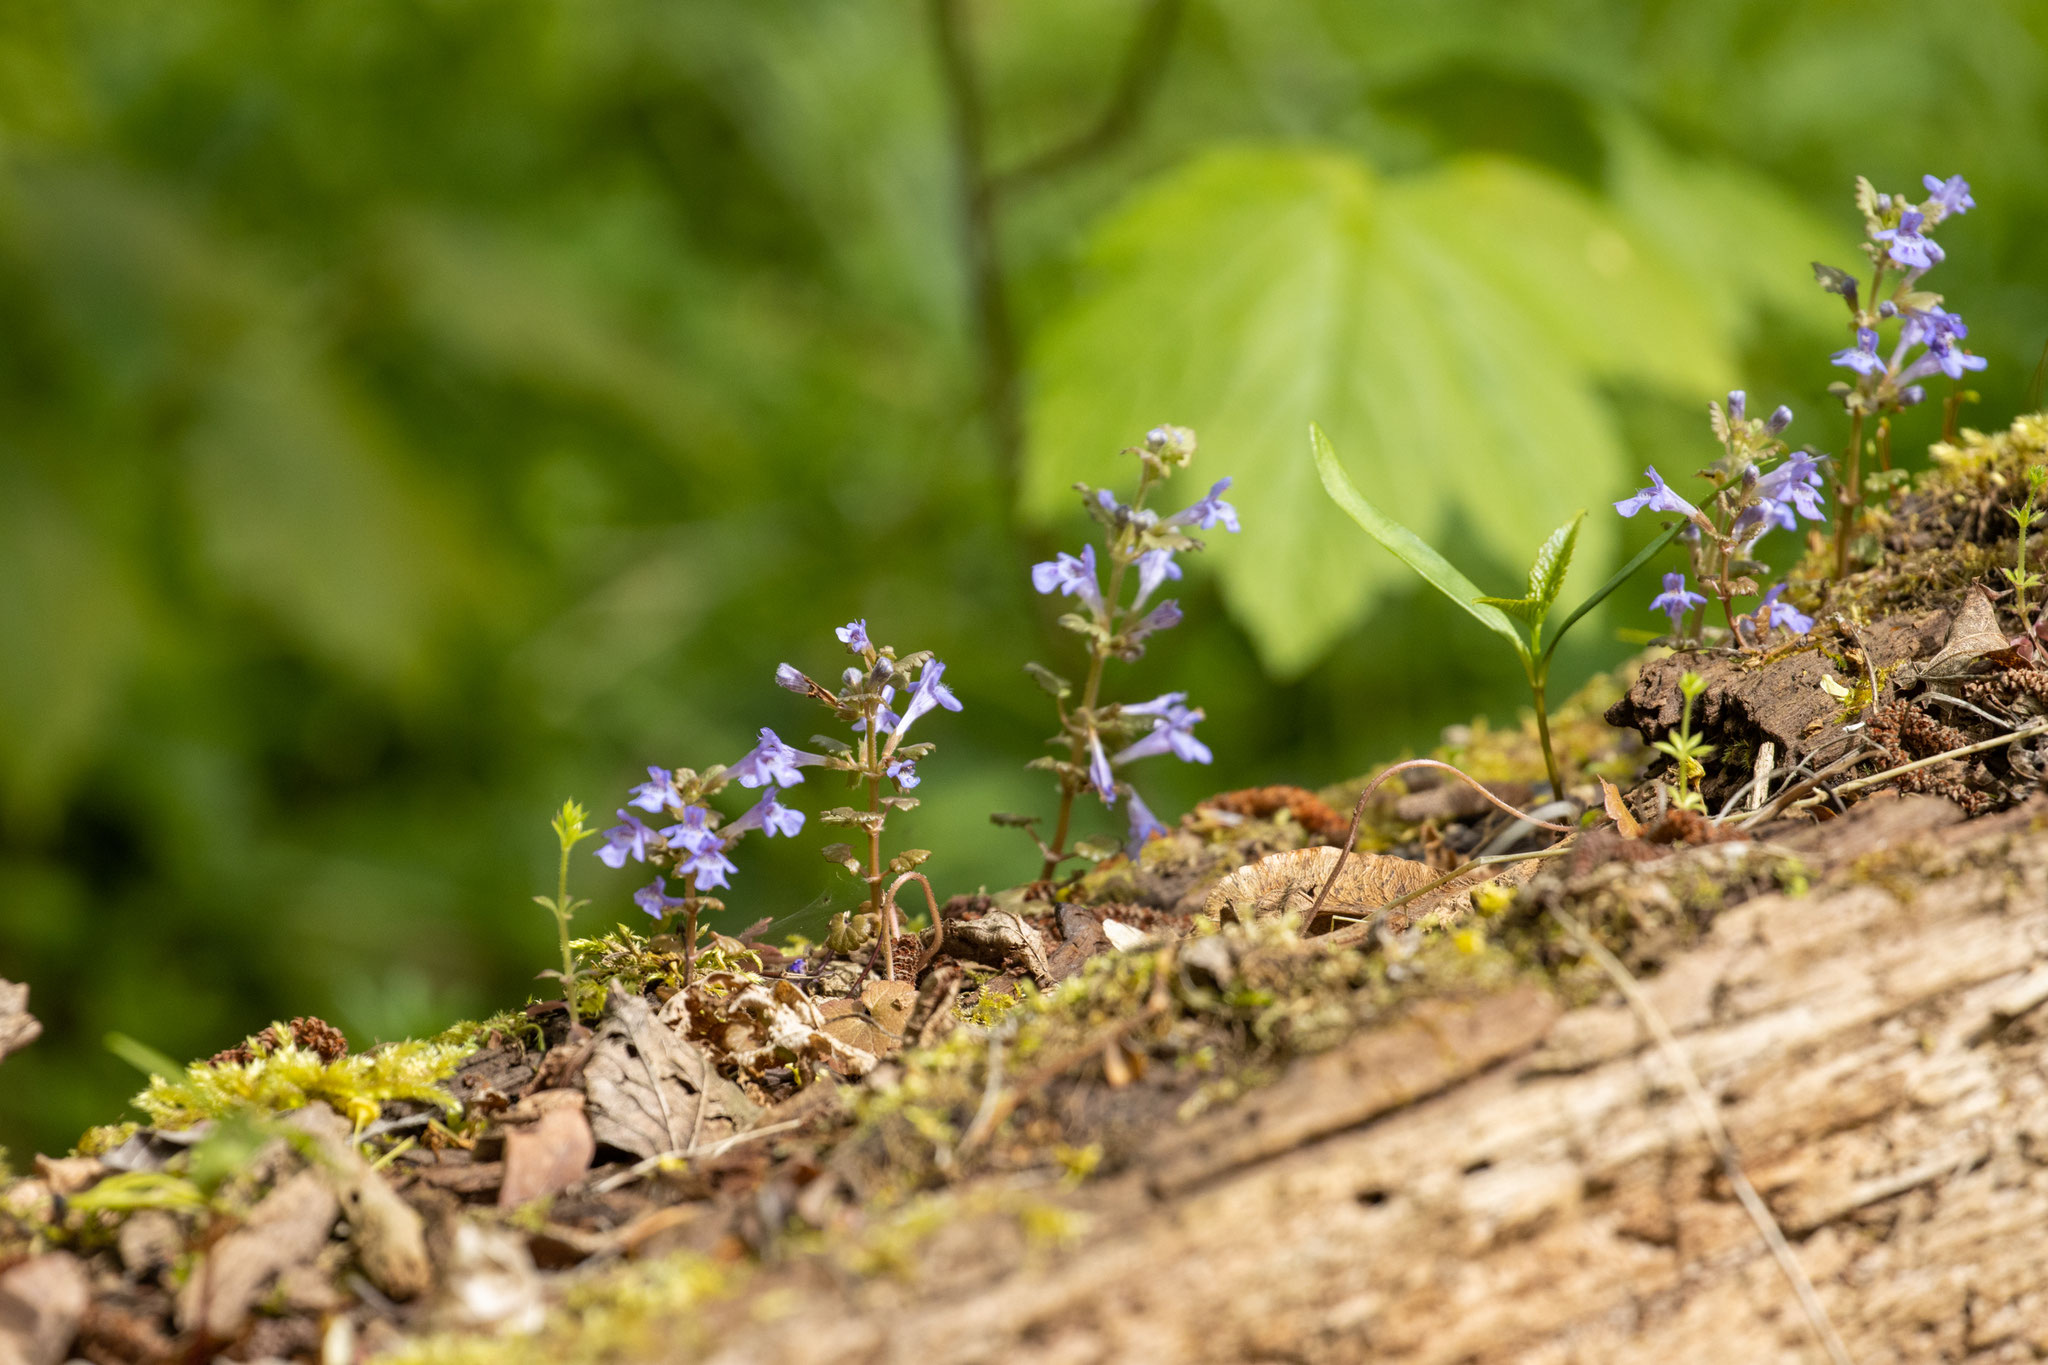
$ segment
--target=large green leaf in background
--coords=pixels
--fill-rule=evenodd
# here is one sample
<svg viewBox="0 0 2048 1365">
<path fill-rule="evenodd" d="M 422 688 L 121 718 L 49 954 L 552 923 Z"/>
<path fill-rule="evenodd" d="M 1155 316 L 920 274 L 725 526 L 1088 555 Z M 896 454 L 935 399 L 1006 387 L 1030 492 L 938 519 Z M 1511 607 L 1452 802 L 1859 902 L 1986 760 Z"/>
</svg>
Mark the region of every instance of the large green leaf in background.
<svg viewBox="0 0 2048 1365">
<path fill-rule="evenodd" d="M 1066 512 L 1072 482 L 1116 478 L 1112 453 L 1158 420 L 1188 424 L 1201 434 L 1204 474 L 1234 473 L 1244 535 L 1217 560 L 1225 599 L 1276 676 L 1297 676 L 1406 574 L 1390 558 L 1361 552 L 1355 529 L 1325 496 L 1299 437 L 1311 419 L 1324 425 L 1365 494 L 1456 559 L 1518 563 L 1573 511 L 1624 492 L 1625 457 L 1601 384 L 1617 380 L 1703 401 L 1735 380 L 1734 350 L 1758 273 L 1751 253 L 1786 247 L 1800 216 L 1752 186 L 1715 183 L 1744 215 L 1795 224 L 1788 232 L 1757 232 L 1753 248 L 1720 232 L 1715 260 L 1676 260 L 1669 247 L 1708 195 L 1640 138 L 1626 144 L 1629 198 L 1606 206 L 1559 178 L 1504 158 L 1467 159 L 1415 178 L 1384 181 L 1354 158 L 1335 152 L 1253 146 L 1209 153 L 1145 189 L 1097 231 L 1084 290 L 1044 329 L 1034 354 L 1033 430 L 1024 495 L 1030 515 L 1047 520 Z M 1590 518 L 1581 552 L 1596 567 L 1612 559 L 1617 523 Z M 1807 258 L 1796 254 L 1774 264 L 1797 280 Z M 1448 544 L 1454 525 L 1483 543 Z"/>
</svg>

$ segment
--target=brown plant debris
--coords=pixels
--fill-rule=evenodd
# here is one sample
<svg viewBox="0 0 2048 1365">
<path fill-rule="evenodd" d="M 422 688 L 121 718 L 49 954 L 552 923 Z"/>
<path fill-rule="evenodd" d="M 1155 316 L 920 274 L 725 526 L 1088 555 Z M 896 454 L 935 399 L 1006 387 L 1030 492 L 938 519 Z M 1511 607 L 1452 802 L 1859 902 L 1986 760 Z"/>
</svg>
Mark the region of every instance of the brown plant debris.
<svg viewBox="0 0 2048 1365">
<path fill-rule="evenodd" d="M 345 1035 L 336 1027 L 317 1017 L 307 1016 L 292 1019 L 287 1027 L 291 1043 L 315 1052 L 325 1061 L 334 1061 L 349 1055 L 350 1050 Z M 265 1028 L 235 1047 L 223 1050 L 208 1059 L 208 1064 L 217 1066 L 246 1064 L 273 1051 L 285 1041 L 273 1025 Z"/>
<path fill-rule="evenodd" d="M 1274 785 L 1219 794 L 1202 801 L 1198 807 L 1258 819 L 1269 819 L 1283 811 L 1305 829 L 1323 839 L 1342 840 L 1348 828 L 1348 818 L 1313 792 L 1297 786 Z"/>
</svg>

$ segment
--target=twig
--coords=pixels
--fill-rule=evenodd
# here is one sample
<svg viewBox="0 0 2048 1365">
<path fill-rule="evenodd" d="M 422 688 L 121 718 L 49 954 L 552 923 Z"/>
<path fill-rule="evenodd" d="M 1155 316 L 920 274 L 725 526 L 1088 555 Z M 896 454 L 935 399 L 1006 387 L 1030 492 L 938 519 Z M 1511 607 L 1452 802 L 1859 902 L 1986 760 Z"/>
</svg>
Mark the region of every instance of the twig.
<svg viewBox="0 0 2048 1365">
<path fill-rule="evenodd" d="M 1996 724 L 2011 729 L 2014 723 L 2011 718 L 1999 716 L 1966 700 L 1935 690 L 1930 689 L 1922 693 L 1923 699 L 1942 702 L 1971 711 L 1979 716 Z"/>
<path fill-rule="evenodd" d="M 990 1032 L 988 1061 L 983 1095 L 977 1111 L 961 1141 L 960 1150 L 964 1152 L 979 1144 L 1003 1117 L 1007 1116 L 1008 1108 L 1001 1105 L 1003 1090 L 1004 1049 L 1006 1041 L 1006 1029 L 998 1028 Z M 1003 1108 L 1003 1113 L 998 1115 L 998 1108 Z"/>
<path fill-rule="evenodd" d="M 1901 775 L 1952 759 L 2011 744 L 2023 739 L 2048 734 L 2048 724 L 2037 724 L 1999 737 L 1960 747 L 1889 769 L 1873 775 L 1843 783 L 1799 802 L 1802 807 L 1813 804 L 1826 797 L 1837 797 L 1884 782 Z"/>
<path fill-rule="evenodd" d="M 1834 1365 L 1854 1365 L 1852 1356 L 1835 1330 L 1810 1281 L 1772 1213 L 1747 1178 L 1738 1153 L 1706 1091 L 1665 1020 L 1643 992 L 1628 968 L 1566 911 L 1553 907 L 1547 912 L 1579 943 L 1616 985 L 1676 1075 L 1699 1124 L 1744 1209 L 1757 1228 L 1798 1301 L 1806 1320 Z"/>
<path fill-rule="evenodd" d="M 1869 746 L 1859 746 L 1852 749 L 1799 782 L 1789 784 L 1768 804 L 1742 821 L 1738 828 L 1745 830 L 1776 817 L 1794 801 L 1813 789 L 1836 771 L 1851 768 L 1882 751 Z"/>
<path fill-rule="evenodd" d="M 663 1152 L 647 1158 L 593 1186 L 593 1193 L 608 1193 L 649 1174 L 670 1161 L 714 1158 L 742 1144 L 801 1126 L 805 1119 L 793 1119 L 764 1126 L 725 1138 L 701 1148 L 694 1146 L 688 1149 Z"/>
<path fill-rule="evenodd" d="M 1362 813 L 1369 799 L 1379 786 L 1396 773 L 1410 768 L 1429 767 L 1446 771 L 1468 784 L 1492 805 L 1537 827 L 1565 834 L 1574 832 L 1573 827 L 1553 824 L 1538 820 L 1497 797 L 1479 782 L 1453 765 L 1432 759 L 1413 759 L 1391 765 L 1368 783 L 1357 799 L 1340 857 L 1309 908 L 1303 922 L 1312 924 L 1354 847 Z"/>
</svg>

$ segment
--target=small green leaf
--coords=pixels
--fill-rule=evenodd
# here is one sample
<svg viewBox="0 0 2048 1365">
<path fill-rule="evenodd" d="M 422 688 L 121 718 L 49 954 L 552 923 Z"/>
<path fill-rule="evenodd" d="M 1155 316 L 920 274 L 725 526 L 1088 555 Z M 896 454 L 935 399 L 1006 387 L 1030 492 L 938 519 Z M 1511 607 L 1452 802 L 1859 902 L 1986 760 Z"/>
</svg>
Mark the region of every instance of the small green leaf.
<svg viewBox="0 0 2048 1365">
<path fill-rule="evenodd" d="M 1586 514 L 1582 509 L 1569 523 L 1555 530 L 1539 549 L 1530 571 L 1529 582 L 1529 597 L 1541 603 L 1542 611 L 1547 611 L 1557 598 L 1573 556 L 1580 527 Z"/>
<path fill-rule="evenodd" d="M 1502 610 L 1487 601 L 1474 583 L 1413 532 L 1379 511 L 1357 490 L 1342 467 L 1332 444 L 1318 424 L 1310 423 L 1310 440 L 1319 475 L 1330 498 L 1386 549 L 1481 623 L 1514 644 L 1518 651 L 1523 648 L 1522 639 Z"/>
<path fill-rule="evenodd" d="M 1475 600 L 1481 605 L 1493 607 L 1516 619 L 1532 625 L 1540 621 L 1547 609 L 1547 604 L 1536 598 L 1530 597 L 1512 599 L 1495 597 L 1480 597 Z"/>
</svg>

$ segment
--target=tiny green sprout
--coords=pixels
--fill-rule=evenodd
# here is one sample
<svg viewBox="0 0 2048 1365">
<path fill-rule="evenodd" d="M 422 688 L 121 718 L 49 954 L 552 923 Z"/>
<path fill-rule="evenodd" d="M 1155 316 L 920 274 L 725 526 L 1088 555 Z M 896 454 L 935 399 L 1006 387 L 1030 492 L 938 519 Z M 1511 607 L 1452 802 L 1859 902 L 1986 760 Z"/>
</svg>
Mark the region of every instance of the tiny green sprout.
<svg viewBox="0 0 2048 1365">
<path fill-rule="evenodd" d="M 2042 510 L 2040 504 L 2044 484 L 2048 484 L 2048 465 L 2034 465 L 2027 468 L 2025 475 L 2028 485 L 2027 495 L 2021 507 L 2009 509 L 2018 526 L 2018 541 L 2015 567 L 2001 570 L 2015 589 L 2015 609 L 2024 627 L 2026 622 L 2028 590 L 2042 585 L 2043 577 L 2029 569 L 2028 543 L 2031 526 L 2040 518 Z"/>
<path fill-rule="evenodd" d="M 553 914 L 557 922 L 562 962 L 561 970 L 545 972 L 543 976 L 557 976 L 563 984 L 565 1001 L 572 1030 L 578 1022 L 576 975 L 569 926 L 574 913 L 589 902 L 584 899 L 570 900 L 568 893 L 568 876 L 570 855 L 576 845 L 595 833 L 586 826 L 587 813 L 577 802 L 567 800 L 550 824 L 557 836 L 560 852 L 557 895 L 553 898 L 537 895 L 533 899 Z"/>
<path fill-rule="evenodd" d="M 1705 680 L 1696 672 L 1688 671 L 1680 678 L 1680 689 L 1683 699 L 1680 725 L 1675 732 L 1651 745 L 1654 749 L 1672 758 L 1676 765 L 1676 789 L 1672 800 L 1677 808 L 1705 813 L 1705 800 L 1694 783 L 1705 775 L 1703 761 L 1715 754 L 1715 747 L 1704 742 L 1692 729 L 1693 704 L 1706 688 Z"/>
<path fill-rule="evenodd" d="M 1551 534 L 1539 549 L 1530 570 L 1527 595 L 1516 599 L 1488 596 L 1416 534 L 1384 514 L 1363 497 L 1344 470 L 1328 437 L 1312 422 L 1310 429 L 1311 445 L 1323 486 L 1331 498 L 1377 541 L 1439 591 L 1511 645 L 1521 663 L 1532 694 L 1540 744 L 1553 796 L 1563 796 L 1562 776 L 1551 741 L 1547 709 L 1547 682 L 1554 652 L 1568 630 L 1675 538 L 1685 523 L 1670 527 L 1576 608 L 1546 637 L 1548 622 L 1572 559 L 1583 511 Z M 1514 623 L 1519 621 L 1527 628 L 1527 639 Z"/>
</svg>

